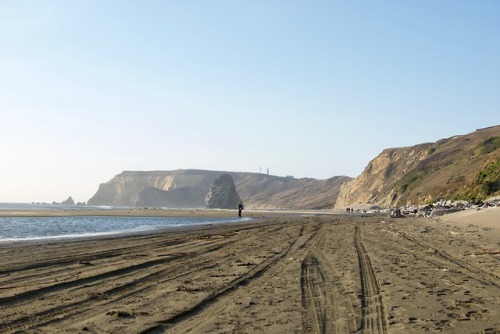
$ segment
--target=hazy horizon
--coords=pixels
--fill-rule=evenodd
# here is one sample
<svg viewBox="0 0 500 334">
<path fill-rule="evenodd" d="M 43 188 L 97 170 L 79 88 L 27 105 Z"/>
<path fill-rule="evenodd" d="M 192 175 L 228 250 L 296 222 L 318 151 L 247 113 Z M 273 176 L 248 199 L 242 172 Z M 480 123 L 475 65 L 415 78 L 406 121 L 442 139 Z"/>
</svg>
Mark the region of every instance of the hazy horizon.
<svg viewBox="0 0 500 334">
<path fill-rule="evenodd" d="M 440 1 L 399 2 L 277 1 L 190 3 L 175 1 L 106 1 L 20 0 L 0 2 L 0 102 L 2 157 L 0 168 L 0 202 L 60 202 L 71 196 L 77 202 L 85 202 L 94 195 L 99 185 L 125 170 L 149 171 L 154 170 L 197 169 L 251 172 L 268 171 L 274 175 L 324 179 L 341 175 L 357 177 L 370 161 L 386 148 L 409 146 L 473 132 L 478 129 L 500 124 L 500 39 L 500 2 Z"/>
</svg>

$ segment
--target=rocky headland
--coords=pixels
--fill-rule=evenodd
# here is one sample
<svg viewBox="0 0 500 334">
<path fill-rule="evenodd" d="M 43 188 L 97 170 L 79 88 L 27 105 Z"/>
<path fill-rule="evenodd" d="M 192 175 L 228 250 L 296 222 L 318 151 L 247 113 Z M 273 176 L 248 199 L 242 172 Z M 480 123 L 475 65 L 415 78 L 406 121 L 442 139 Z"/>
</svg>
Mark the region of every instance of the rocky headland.
<svg viewBox="0 0 500 334">
<path fill-rule="evenodd" d="M 192 169 L 168 171 L 125 171 L 100 186 L 95 195 L 88 201 L 88 205 L 100 205 L 144 207 L 191 208 L 202 208 L 207 207 L 206 199 L 215 180 L 226 173 L 233 179 L 236 193 L 249 209 L 340 209 L 360 205 L 387 208 L 397 206 L 422 205 L 453 200 L 477 201 L 500 195 L 500 126 L 494 126 L 463 135 L 458 135 L 431 143 L 425 143 L 407 147 L 385 149 L 376 157 L 370 161 L 362 173 L 354 179 L 346 176 L 337 176 L 324 180 L 275 176 L 261 173 L 254 173 L 196 170 Z"/>
<path fill-rule="evenodd" d="M 258 173 L 231 172 L 219 171 L 195 170 L 160 171 L 125 171 L 114 177 L 109 181 L 100 185 L 95 195 L 88 201 L 88 205 L 101 205 L 143 207 L 192 208 L 205 208 L 207 204 L 205 200 L 215 180 L 226 174 L 232 177 L 237 195 L 245 204 L 245 208 L 270 209 L 330 209 L 334 207 L 342 183 L 351 179 L 345 176 L 339 176 L 324 180 L 305 178 L 282 177 Z"/>
</svg>

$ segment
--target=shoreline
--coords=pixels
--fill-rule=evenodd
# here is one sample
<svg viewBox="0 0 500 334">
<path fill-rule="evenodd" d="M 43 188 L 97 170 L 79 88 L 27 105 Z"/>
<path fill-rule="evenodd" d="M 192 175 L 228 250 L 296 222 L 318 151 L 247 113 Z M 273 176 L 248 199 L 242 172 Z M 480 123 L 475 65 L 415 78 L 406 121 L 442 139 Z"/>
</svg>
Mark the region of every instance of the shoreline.
<svg viewBox="0 0 500 334">
<path fill-rule="evenodd" d="M 104 218 L 108 217 L 125 218 L 182 218 L 207 219 L 211 220 L 193 224 L 169 225 L 147 225 L 142 229 L 133 228 L 131 229 L 75 234 L 65 234 L 61 235 L 20 238 L 0 239 L 0 246 L 15 245 L 37 244 L 92 240 L 123 238 L 133 236 L 143 236 L 168 233 L 172 233 L 197 229 L 215 227 L 219 225 L 249 223 L 256 220 L 257 218 L 233 216 L 231 210 L 181 210 L 121 209 L 115 209 L 111 210 L 103 210 L 105 214 L 102 214 L 101 210 L 69 210 L 65 211 L 51 210 L 24 210 L 20 211 L 14 210 L 0 210 L 0 218 L 46 218 L 53 217 L 57 218 L 72 217 L 89 217 Z M 227 218 L 231 220 L 226 222 Z"/>
<path fill-rule="evenodd" d="M 88 216 L 121 216 L 144 217 L 226 217 L 237 216 L 237 210 L 229 210 L 189 209 L 170 209 L 148 208 L 113 208 L 111 209 L 32 209 L 24 210 L 10 209 L 0 210 L 0 217 L 43 217 Z"/>
<path fill-rule="evenodd" d="M 143 237 L 173 233 L 186 232 L 194 230 L 200 230 L 214 228 L 224 225 L 237 225 L 250 224 L 258 220 L 250 218 L 251 220 L 246 219 L 241 221 L 221 222 L 216 221 L 199 224 L 164 226 L 157 226 L 142 230 L 126 230 L 103 232 L 98 232 L 86 234 L 77 234 L 39 237 L 23 238 L 0 239 L 0 247 L 6 247 L 11 246 L 13 247 L 29 245 L 38 245 L 59 243 L 72 242 L 81 242 L 97 240 L 108 240 L 123 239 L 131 237 Z"/>
</svg>

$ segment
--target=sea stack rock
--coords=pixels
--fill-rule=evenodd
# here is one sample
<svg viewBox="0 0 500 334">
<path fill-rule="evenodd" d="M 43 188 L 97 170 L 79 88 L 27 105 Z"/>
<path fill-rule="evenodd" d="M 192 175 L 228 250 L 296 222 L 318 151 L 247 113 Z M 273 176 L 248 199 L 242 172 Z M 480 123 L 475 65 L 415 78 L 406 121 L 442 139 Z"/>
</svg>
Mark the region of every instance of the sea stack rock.
<svg viewBox="0 0 500 334">
<path fill-rule="evenodd" d="M 60 203 L 63 205 L 75 205 L 75 203 L 71 196 L 69 198 L 62 202 Z"/>
<path fill-rule="evenodd" d="M 232 176 L 228 174 L 224 174 L 218 178 L 214 180 L 214 181 L 208 193 L 205 198 L 205 203 L 207 208 L 234 209 L 236 209 L 240 201 L 240 198 L 236 190 Z"/>
</svg>

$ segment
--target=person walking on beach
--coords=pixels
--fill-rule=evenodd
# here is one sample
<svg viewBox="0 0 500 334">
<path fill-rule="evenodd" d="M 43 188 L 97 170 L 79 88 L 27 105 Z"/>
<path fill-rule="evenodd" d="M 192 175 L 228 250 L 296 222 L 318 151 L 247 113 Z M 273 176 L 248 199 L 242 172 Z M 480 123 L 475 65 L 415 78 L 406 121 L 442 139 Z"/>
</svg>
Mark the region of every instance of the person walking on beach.
<svg viewBox="0 0 500 334">
<path fill-rule="evenodd" d="M 238 207 L 238 216 L 241 217 L 241 213 L 243 209 L 243 206 L 241 202 L 239 202 Z"/>
</svg>

